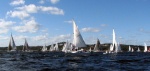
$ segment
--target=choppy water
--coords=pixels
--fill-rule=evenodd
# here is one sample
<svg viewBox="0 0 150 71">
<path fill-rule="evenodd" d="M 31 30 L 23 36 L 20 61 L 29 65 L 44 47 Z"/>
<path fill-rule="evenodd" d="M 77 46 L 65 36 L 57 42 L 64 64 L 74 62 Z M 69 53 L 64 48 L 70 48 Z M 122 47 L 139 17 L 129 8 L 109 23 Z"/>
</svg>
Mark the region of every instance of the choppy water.
<svg viewBox="0 0 150 71">
<path fill-rule="evenodd" d="M 91 53 L 81 54 L 66 54 L 61 52 L 57 53 L 59 52 L 30 52 L 24 53 L 26 52 L 16 53 L 9 53 L 5 52 L 0 54 L 0 71 L 61 71 L 59 70 L 64 71 L 128 71 L 132 70 L 137 71 L 150 71 L 150 53 L 124 53 L 112 54 L 108 54 L 104 55 L 100 53 L 96 53 L 90 54 Z"/>
</svg>

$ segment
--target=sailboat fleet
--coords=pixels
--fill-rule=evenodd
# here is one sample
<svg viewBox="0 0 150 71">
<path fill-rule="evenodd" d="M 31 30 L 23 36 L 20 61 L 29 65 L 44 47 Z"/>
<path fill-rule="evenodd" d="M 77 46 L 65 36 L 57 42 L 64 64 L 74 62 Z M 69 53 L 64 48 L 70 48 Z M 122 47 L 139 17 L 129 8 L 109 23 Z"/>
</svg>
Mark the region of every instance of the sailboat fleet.
<svg viewBox="0 0 150 71">
<path fill-rule="evenodd" d="M 52 51 L 50 52 L 55 51 L 60 51 L 67 53 L 79 53 L 84 52 L 84 49 L 81 49 L 87 46 L 86 45 L 78 28 L 74 20 L 72 20 L 73 26 L 73 40 L 71 44 L 68 40 L 66 43 L 65 43 L 61 51 L 60 48 L 59 50 L 59 46 L 57 42 L 54 47 L 54 43 L 53 45 L 52 43 L 49 49 L 49 50 L 48 49 L 46 45 L 46 44 L 42 47 L 41 51 L 46 52 L 46 51 Z M 115 53 L 122 52 L 121 47 L 119 43 L 119 42 L 116 41 L 116 35 L 114 30 L 113 28 L 113 32 L 112 37 L 113 37 L 112 44 L 110 44 L 110 46 L 109 50 L 104 53 Z M 11 51 L 18 51 L 17 46 L 16 48 L 15 42 L 13 38 L 12 33 L 10 39 L 8 47 L 7 51 L 8 49 L 9 53 Z M 99 48 L 101 48 L 99 39 L 97 39 L 97 41 L 95 45 L 93 51 L 91 47 L 89 50 L 89 52 L 98 52 L 103 51 Z M 30 51 L 28 43 L 26 39 L 25 38 L 25 43 L 24 43 L 22 51 L 26 52 Z M 144 52 L 148 52 L 146 43 L 144 43 Z M 129 52 L 134 52 L 134 50 L 130 45 L 128 51 Z M 140 48 L 138 46 L 138 48 L 137 52 L 141 52 Z"/>
</svg>

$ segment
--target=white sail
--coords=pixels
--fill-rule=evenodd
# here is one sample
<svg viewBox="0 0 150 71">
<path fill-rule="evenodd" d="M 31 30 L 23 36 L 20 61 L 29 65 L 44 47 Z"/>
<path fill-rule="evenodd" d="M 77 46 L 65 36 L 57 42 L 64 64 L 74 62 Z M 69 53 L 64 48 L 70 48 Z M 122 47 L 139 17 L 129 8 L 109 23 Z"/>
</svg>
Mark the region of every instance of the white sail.
<svg viewBox="0 0 150 71">
<path fill-rule="evenodd" d="M 29 51 L 29 46 L 27 40 L 25 38 L 25 41 L 22 51 Z"/>
<path fill-rule="evenodd" d="M 92 52 L 92 50 L 90 46 L 89 52 Z"/>
<path fill-rule="evenodd" d="M 77 47 L 86 47 L 86 45 L 79 31 L 77 26 L 76 25 L 75 21 L 73 19 L 73 33 L 74 31 L 73 36 L 74 34 L 73 44 Z"/>
<path fill-rule="evenodd" d="M 67 52 L 72 51 L 70 49 L 70 45 L 68 41 L 67 40 L 66 45 L 65 43 L 62 50 L 63 52 Z"/>
<path fill-rule="evenodd" d="M 127 51 L 131 52 L 131 47 L 129 45 L 129 50 Z"/>
<path fill-rule="evenodd" d="M 116 48 L 115 47 L 115 52 L 121 52 L 121 47 L 118 41 L 118 44 Z"/>
<path fill-rule="evenodd" d="M 137 52 L 140 52 L 139 46 Z"/>
<path fill-rule="evenodd" d="M 134 52 L 134 49 L 132 47 L 131 52 Z"/>
<path fill-rule="evenodd" d="M 120 52 L 121 50 L 120 44 L 119 46 L 116 41 L 116 37 L 114 29 L 113 30 L 113 39 L 112 48 L 114 49 L 115 47 L 115 52 Z"/>
<path fill-rule="evenodd" d="M 54 51 L 54 45 L 52 43 L 51 46 L 49 50 L 52 51 Z"/>
<path fill-rule="evenodd" d="M 110 51 L 111 53 L 114 49 L 113 45 L 111 43 L 110 47 Z"/>
<path fill-rule="evenodd" d="M 117 47 L 116 37 L 114 29 L 113 30 L 113 47 Z"/>
<path fill-rule="evenodd" d="M 8 51 L 16 51 L 17 50 L 13 37 L 11 33 L 10 43 L 9 41 Z"/>
<path fill-rule="evenodd" d="M 54 47 L 54 49 L 55 51 L 59 51 L 58 44 L 57 42 Z"/>
<path fill-rule="evenodd" d="M 43 52 L 47 51 L 47 49 L 46 44 L 45 44 L 42 49 Z"/>
<path fill-rule="evenodd" d="M 100 42 L 98 38 L 97 41 L 97 42 L 94 48 L 95 53 L 96 52 L 100 51 Z"/>
<path fill-rule="evenodd" d="M 147 52 L 147 45 L 148 44 L 144 43 L 144 52 Z"/>
</svg>

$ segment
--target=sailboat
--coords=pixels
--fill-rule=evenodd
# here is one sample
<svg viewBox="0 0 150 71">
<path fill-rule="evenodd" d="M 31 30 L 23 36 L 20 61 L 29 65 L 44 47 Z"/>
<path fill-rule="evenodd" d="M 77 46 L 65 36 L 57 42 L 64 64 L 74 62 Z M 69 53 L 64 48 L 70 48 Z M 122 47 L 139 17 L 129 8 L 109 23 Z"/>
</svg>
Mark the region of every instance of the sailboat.
<svg viewBox="0 0 150 71">
<path fill-rule="evenodd" d="M 13 38 L 12 34 L 11 33 L 10 43 L 9 41 L 8 51 L 17 51 L 17 50 L 14 39 Z"/>
<path fill-rule="evenodd" d="M 119 41 L 116 48 L 115 47 L 115 52 L 121 52 L 121 47 L 119 43 Z"/>
<path fill-rule="evenodd" d="M 47 47 L 46 44 L 45 44 L 42 49 L 43 52 L 47 51 Z"/>
<path fill-rule="evenodd" d="M 116 38 L 116 37 L 114 29 L 113 30 L 113 42 L 111 47 L 111 51 L 109 52 L 111 52 L 115 49 L 114 53 L 115 52 L 116 53 L 121 51 L 121 47 L 119 43 L 117 45 Z"/>
<path fill-rule="evenodd" d="M 62 51 L 62 52 L 69 53 L 70 53 L 72 49 L 70 48 L 71 46 L 69 42 L 67 41 L 64 45 Z"/>
<path fill-rule="evenodd" d="M 109 53 L 113 52 L 114 48 L 112 44 L 110 46 Z"/>
<path fill-rule="evenodd" d="M 78 50 L 78 48 L 85 47 L 86 47 L 86 45 L 80 33 L 76 24 L 74 20 L 72 20 L 73 24 L 73 45 L 75 48 L 74 49 L 78 51 L 73 51 L 71 52 L 75 53 L 79 51 L 82 51 L 83 49 L 82 50 Z"/>
<path fill-rule="evenodd" d="M 94 52 L 99 52 L 100 50 L 100 42 L 98 38 L 97 41 L 97 42 L 94 48 Z"/>
<path fill-rule="evenodd" d="M 140 52 L 139 46 L 137 52 Z"/>
<path fill-rule="evenodd" d="M 76 25 L 75 21 L 73 19 L 73 33 L 74 31 L 73 37 L 74 35 L 73 43 L 75 47 L 86 47 L 86 45 L 79 31 L 77 26 Z"/>
<path fill-rule="evenodd" d="M 144 52 L 147 52 L 147 46 L 145 42 L 144 45 Z"/>
<path fill-rule="evenodd" d="M 134 49 L 132 47 L 131 52 L 134 52 Z"/>
<path fill-rule="evenodd" d="M 52 43 L 51 46 L 49 50 L 50 51 L 54 51 L 54 45 Z"/>
<path fill-rule="evenodd" d="M 25 37 L 25 41 L 22 51 L 29 51 L 29 46 L 27 41 Z"/>
<path fill-rule="evenodd" d="M 129 49 L 128 52 L 131 52 L 131 47 L 129 45 Z"/>
<path fill-rule="evenodd" d="M 57 42 L 54 47 L 54 51 L 59 51 L 58 44 Z"/>
</svg>

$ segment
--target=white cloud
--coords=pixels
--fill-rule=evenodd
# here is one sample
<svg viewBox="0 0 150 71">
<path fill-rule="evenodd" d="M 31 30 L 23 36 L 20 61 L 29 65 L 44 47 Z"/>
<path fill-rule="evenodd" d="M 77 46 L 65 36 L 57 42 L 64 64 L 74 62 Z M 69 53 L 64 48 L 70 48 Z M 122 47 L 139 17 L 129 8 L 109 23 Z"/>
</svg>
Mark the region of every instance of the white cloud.
<svg viewBox="0 0 150 71">
<path fill-rule="evenodd" d="M 27 12 L 23 11 L 10 11 L 6 13 L 8 14 L 7 15 L 11 17 L 17 17 L 21 19 L 22 19 L 26 18 L 30 16 Z"/>
<path fill-rule="evenodd" d="M 88 27 L 89 28 L 82 28 L 81 31 L 84 32 L 99 32 L 100 30 L 96 28 L 92 28 Z"/>
<path fill-rule="evenodd" d="M 0 29 L 0 34 L 6 34 L 9 30 L 10 29 Z"/>
<path fill-rule="evenodd" d="M 25 1 L 23 0 L 14 0 L 9 4 L 15 6 L 20 5 L 25 3 Z"/>
<path fill-rule="evenodd" d="M 53 37 L 49 38 L 52 40 L 49 42 L 54 42 L 52 43 L 57 42 L 68 41 L 66 40 L 70 41 L 71 39 L 71 34 L 67 34 L 65 35 L 60 35 Z"/>
<path fill-rule="evenodd" d="M 39 2 L 40 4 L 44 4 L 46 2 L 44 0 L 40 0 Z"/>
<path fill-rule="evenodd" d="M 34 4 L 31 4 L 27 5 L 23 5 L 25 6 L 14 8 L 22 11 L 26 11 L 28 13 L 37 13 L 37 9 L 38 10 L 36 6 Z"/>
<path fill-rule="evenodd" d="M 104 27 L 108 26 L 106 25 L 108 24 L 102 24 L 99 26 Z"/>
<path fill-rule="evenodd" d="M 64 11 L 63 10 L 56 7 L 50 7 L 52 6 L 47 7 L 43 6 L 40 6 L 38 7 L 41 11 L 50 13 L 51 14 L 60 15 L 64 15 Z"/>
<path fill-rule="evenodd" d="M 7 39 L 8 41 L 9 37 L 7 36 L 0 36 L 1 41 L 2 40 L 6 40 Z"/>
<path fill-rule="evenodd" d="M 4 28 L 4 29 L 9 27 L 13 25 L 14 23 L 15 25 L 15 22 L 9 21 L 3 20 L 5 19 L 0 19 L 0 28 Z"/>
<path fill-rule="evenodd" d="M 7 12 L 7 16 L 14 17 L 12 18 L 17 17 L 20 19 L 23 19 L 29 17 L 30 17 L 30 13 L 36 13 L 41 11 L 44 12 L 55 15 L 64 15 L 64 11 L 63 10 L 56 7 L 48 6 L 49 7 L 41 6 L 37 6 L 33 4 L 28 4 L 30 5 L 25 5 L 21 7 L 16 7 L 14 11 L 9 11 Z"/>
<path fill-rule="evenodd" d="M 72 20 L 68 20 L 70 21 L 65 21 L 63 22 L 68 23 L 72 24 Z"/>
<path fill-rule="evenodd" d="M 15 22 L 9 21 L 3 20 L 5 19 L 0 19 L 0 34 L 4 34 L 5 33 L 6 34 L 9 30 L 10 27 L 14 24 L 15 24 Z"/>
<path fill-rule="evenodd" d="M 27 32 L 34 33 L 38 31 L 40 27 L 40 25 L 33 19 L 30 20 L 26 22 L 25 22 L 23 26 L 17 26 L 13 27 L 13 31 L 14 30 L 18 32 Z"/>
<path fill-rule="evenodd" d="M 60 1 L 58 0 L 50 0 L 51 3 L 54 4 L 58 3 Z"/>
<path fill-rule="evenodd" d="M 37 36 L 32 37 L 33 40 L 38 41 L 44 40 L 48 38 L 44 35 L 39 35 Z"/>
</svg>

